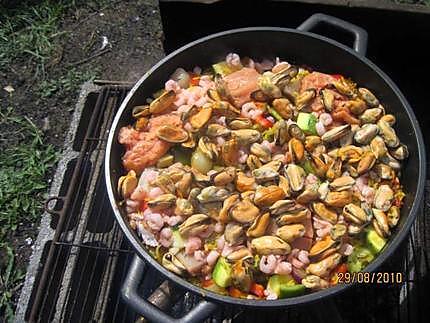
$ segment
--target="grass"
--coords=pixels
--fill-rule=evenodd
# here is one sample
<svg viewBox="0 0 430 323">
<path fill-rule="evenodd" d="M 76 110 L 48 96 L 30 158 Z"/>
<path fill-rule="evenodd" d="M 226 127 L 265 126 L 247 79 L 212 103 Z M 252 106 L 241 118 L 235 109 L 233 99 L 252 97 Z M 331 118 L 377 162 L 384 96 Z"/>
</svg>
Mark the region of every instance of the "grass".
<svg viewBox="0 0 430 323">
<path fill-rule="evenodd" d="M 2 23 L 0 30 L 0 69 L 7 70 L 12 62 L 24 57 L 27 58 L 26 63 L 34 64 L 36 76 L 44 75 L 46 71 L 45 67 L 56 45 L 55 38 L 60 35 L 58 32 L 58 23 L 68 6 L 62 1 L 49 1 L 45 0 L 36 5 L 30 6 L 25 3 L 21 6 L 13 10 L 0 10 L 0 20 Z"/>
<path fill-rule="evenodd" d="M 45 198 L 45 193 L 48 186 L 46 179 L 47 174 L 56 161 L 56 154 L 52 145 L 47 145 L 43 142 L 42 133 L 28 118 L 15 116 L 12 110 L 0 111 L 0 125 L 2 129 L 14 129 L 0 134 L 0 140 L 14 143 L 3 150 L 0 162 L 0 242 L 1 254 L 4 255 L 0 261 L 0 317 L 13 318 L 12 294 L 14 290 L 18 288 L 24 276 L 23 272 L 15 268 L 15 251 L 10 243 L 11 237 L 19 225 L 23 223 L 36 222 L 42 211 L 42 203 Z"/>
<path fill-rule="evenodd" d="M 47 176 L 55 163 L 57 155 L 53 146 L 46 143 L 43 133 L 29 118 L 20 116 L 11 108 L 5 107 L 17 105 L 12 94 L 0 104 L 0 147 L 1 151 L 0 166 L 0 321 L 13 321 L 15 305 L 24 278 L 26 265 L 16 248 L 16 237 L 22 235 L 22 228 L 27 228 L 33 223 L 38 224 L 48 187 Z M 20 1 L 11 9 L 2 7 L 2 1 L 0 0 L 0 74 L 5 73 L 30 80 L 31 87 L 25 89 L 21 87 L 18 91 L 29 91 L 28 96 L 35 106 L 42 107 L 54 102 L 69 102 L 76 96 L 78 87 L 85 81 L 94 79 L 98 73 L 97 69 L 90 66 L 64 67 L 60 62 L 55 68 L 50 67 L 68 36 L 70 26 L 61 27 L 61 22 L 66 15 L 77 17 L 77 9 L 86 8 L 95 11 L 108 4 L 109 0 L 56 0 Z"/>
<path fill-rule="evenodd" d="M 78 89 L 76 88 L 85 81 L 91 81 L 95 79 L 98 72 L 98 68 L 93 68 L 89 70 L 80 71 L 75 68 L 71 68 L 73 69 L 68 70 L 67 73 L 61 76 L 57 79 L 52 79 L 42 80 L 39 86 L 39 92 L 41 98 L 48 98 L 57 95 L 63 96 L 66 93 L 74 92 Z"/>
</svg>

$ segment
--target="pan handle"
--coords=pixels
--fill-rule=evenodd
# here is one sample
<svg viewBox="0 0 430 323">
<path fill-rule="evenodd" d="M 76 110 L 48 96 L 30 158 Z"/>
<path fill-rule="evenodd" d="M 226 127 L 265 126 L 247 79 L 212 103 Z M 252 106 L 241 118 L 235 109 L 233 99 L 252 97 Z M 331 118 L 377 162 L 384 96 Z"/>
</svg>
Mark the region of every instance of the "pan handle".
<svg viewBox="0 0 430 323">
<path fill-rule="evenodd" d="M 122 286 L 121 293 L 123 300 L 139 314 L 143 316 L 151 322 L 164 323 L 191 323 L 203 321 L 206 318 L 217 308 L 216 304 L 203 300 L 190 310 L 187 314 L 180 318 L 175 319 L 164 313 L 158 308 L 139 295 L 138 288 L 145 271 L 145 262 L 136 255 L 135 254 L 125 280 Z"/>
<path fill-rule="evenodd" d="M 297 28 L 298 30 L 305 31 L 309 31 L 315 28 L 316 26 L 324 23 L 345 31 L 353 35 L 354 39 L 353 49 L 359 54 L 363 56 L 367 55 L 366 54 L 368 37 L 367 31 L 362 28 L 358 26 L 338 18 L 320 13 L 316 13 L 310 17 L 299 26 Z"/>
</svg>

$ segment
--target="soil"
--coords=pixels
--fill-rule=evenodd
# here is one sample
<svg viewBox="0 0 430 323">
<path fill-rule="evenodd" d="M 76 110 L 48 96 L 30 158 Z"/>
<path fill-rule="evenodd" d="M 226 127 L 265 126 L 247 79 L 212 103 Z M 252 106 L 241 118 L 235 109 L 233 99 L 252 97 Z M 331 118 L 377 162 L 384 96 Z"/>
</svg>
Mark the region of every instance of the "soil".
<svg viewBox="0 0 430 323">
<path fill-rule="evenodd" d="M 58 32 L 67 31 L 59 42 L 57 49 L 48 65 L 46 79 L 55 80 L 66 74 L 72 68 L 76 68 L 80 73 L 94 68 L 97 72 L 97 79 L 129 81 L 135 81 L 158 60 L 164 55 L 162 44 L 163 37 L 158 2 L 153 0 L 132 0 L 130 1 L 115 1 L 100 10 L 94 10 L 87 8 L 69 13 L 61 22 Z M 45 143 L 54 145 L 57 151 L 61 151 L 75 105 L 79 91 L 79 84 L 73 91 L 63 90 L 47 98 L 41 98 L 38 88 L 39 84 L 34 77 L 34 63 L 22 60 L 11 64 L 9 71 L 0 72 L 0 101 L 3 106 L 12 106 L 16 114 L 29 117 L 39 128 L 45 130 Z M 16 259 L 17 267 L 24 271 L 32 251 L 32 245 L 37 236 L 38 228 L 38 223 L 22 223 L 12 237 L 11 241 L 17 252 Z M 93 54 L 100 53 L 103 37 L 108 40 L 107 51 L 102 55 L 89 59 Z M 15 89 L 11 96 L 2 88 L 9 84 Z M 19 295 L 19 290 L 14 298 L 16 302 Z M 1 129 L 3 133 L 10 129 Z"/>
</svg>

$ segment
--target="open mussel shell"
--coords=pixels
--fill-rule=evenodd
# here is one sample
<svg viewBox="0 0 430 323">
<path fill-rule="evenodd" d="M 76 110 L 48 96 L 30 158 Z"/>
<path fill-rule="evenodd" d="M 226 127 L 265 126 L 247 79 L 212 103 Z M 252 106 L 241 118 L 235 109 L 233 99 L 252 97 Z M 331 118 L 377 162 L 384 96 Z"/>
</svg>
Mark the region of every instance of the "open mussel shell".
<svg viewBox="0 0 430 323">
<path fill-rule="evenodd" d="M 149 105 L 141 105 L 133 107 L 132 112 L 132 116 L 137 119 L 148 116 L 151 114 L 150 110 Z"/>
<path fill-rule="evenodd" d="M 181 128 L 168 125 L 164 125 L 160 127 L 159 127 L 156 132 L 157 137 L 167 142 L 172 143 L 182 143 L 187 141 L 189 136 L 187 132 Z"/>
<path fill-rule="evenodd" d="M 157 98 L 150 103 L 149 110 L 152 114 L 157 114 L 162 113 L 169 109 L 176 99 L 176 95 L 174 91 L 170 90 L 165 92 Z"/>
<path fill-rule="evenodd" d="M 169 252 L 168 252 L 164 254 L 161 262 L 163 267 L 164 267 L 170 271 L 180 276 L 184 276 L 187 272 L 186 268 L 179 260 L 176 256 Z"/>
<path fill-rule="evenodd" d="M 125 199 L 129 197 L 133 192 L 137 186 L 138 185 L 138 181 L 136 175 L 136 173 L 132 170 L 130 170 L 127 175 L 119 177 L 117 189 L 120 196 Z"/>
<path fill-rule="evenodd" d="M 190 116 L 189 121 L 191 125 L 194 129 L 199 129 L 203 127 L 209 120 L 211 118 L 212 112 L 212 108 L 210 107 L 204 107 L 206 108 L 201 108 L 198 112 Z"/>
</svg>

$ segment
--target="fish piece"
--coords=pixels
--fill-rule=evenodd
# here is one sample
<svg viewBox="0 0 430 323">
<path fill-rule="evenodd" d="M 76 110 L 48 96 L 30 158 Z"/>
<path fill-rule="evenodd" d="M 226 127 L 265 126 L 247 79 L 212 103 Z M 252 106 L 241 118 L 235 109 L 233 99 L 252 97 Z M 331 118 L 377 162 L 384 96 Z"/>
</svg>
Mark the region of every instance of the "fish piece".
<svg viewBox="0 0 430 323">
<path fill-rule="evenodd" d="M 230 95 L 234 105 L 239 108 L 245 103 L 251 100 L 250 94 L 258 89 L 257 81 L 260 74 L 254 69 L 245 67 L 240 70 L 230 74 L 223 78 L 228 94 Z"/>
</svg>

